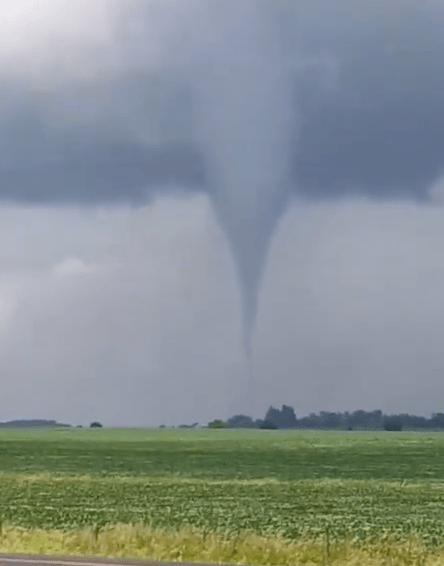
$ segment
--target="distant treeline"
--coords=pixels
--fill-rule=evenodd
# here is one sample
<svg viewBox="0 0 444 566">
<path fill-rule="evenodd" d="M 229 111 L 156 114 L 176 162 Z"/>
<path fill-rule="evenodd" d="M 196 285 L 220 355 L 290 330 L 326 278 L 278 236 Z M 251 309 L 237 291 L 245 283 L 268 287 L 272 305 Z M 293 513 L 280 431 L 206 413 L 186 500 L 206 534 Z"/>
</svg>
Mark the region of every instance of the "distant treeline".
<svg viewBox="0 0 444 566">
<path fill-rule="evenodd" d="M 283 404 L 281 411 L 271 406 L 263 419 L 258 419 L 254 421 L 251 417 L 243 415 L 236 415 L 224 421 L 216 420 L 207 425 L 211 428 L 258 428 L 281 429 L 337 429 L 341 430 L 380 429 L 392 430 L 413 429 L 444 429 L 444 413 L 433 413 L 431 418 L 411 415 L 405 413 L 386 415 L 380 410 L 371 411 L 357 410 L 351 413 L 347 412 L 341 413 L 322 411 L 318 414 L 312 413 L 298 420 L 292 407 Z"/>
<path fill-rule="evenodd" d="M 273 429 L 301 429 L 344 430 L 378 430 L 429 429 L 433 430 L 440 429 L 444 430 L 444 413 L 433 413 L 431 418 L 406 414 L 383 414 L 381 410 L 370 411 L 358 410 L 351 413 L 347 412 L 341 413 L 322 411 L 318 414 L 311 413 L 307 416 L 298 419 L 292 407 L 283 404 L 281 410 L 270 406 L 264 418 L 253 420 L 251 416 L 241 415 L 236 415 L 224 421 L 219 419 L 214 420 L 207 424 L 208 428 L 250 428 Z M 0 428 L 66 427 L 70 427 L 73 425 L 60 423 L 54 420 L 34 419 L 23 419 L 4 422 L 0 422 Z M 179 428 L 196 428 L 199 424 L 196 422 L 190 425 L 179 425 Z M 102 427 L 100 422 L 92 422 L 89 427 Z"/>
<path fill-rule="evenodd" d="M 24 420 L 16 420 L 5 422 L 0 422 L 0 427 L 9 428 L 47 427 L 69 427 L 72 425 L 66 424 L 58 423 L 54 420 L 48 420 L 40 419 L 28 420 L 22 419 Z"/>
</svg>

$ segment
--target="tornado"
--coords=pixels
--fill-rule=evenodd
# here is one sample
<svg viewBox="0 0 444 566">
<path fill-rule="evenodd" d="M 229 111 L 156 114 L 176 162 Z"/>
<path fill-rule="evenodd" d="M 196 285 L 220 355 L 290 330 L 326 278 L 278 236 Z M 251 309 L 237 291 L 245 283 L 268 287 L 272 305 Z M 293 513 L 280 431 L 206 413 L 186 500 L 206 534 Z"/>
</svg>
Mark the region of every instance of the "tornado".
<svg viewBox="0 0 444 566">
<path fill-rule="evenodd" d="M 241 300 L 243 345 L 247 356 L 251 355 L 254 331 L 257 319 L 259 291 L 270 241 L 289 200 L 288 182 L 290 137 L 295 130 L 294 93 L 278 20 L 279 12 L 272 3 L 259 0 L 224 0 L 224 3 L 212 2 L 208 3 L 213 21 L 213 37 L 209 43 L 207 57 L 201 60 L 201 70 L 194 76 L 195 116 L 198 142 L 205 159 L 208 185 L 215 214 L 227 238 L 237 274 Z"/>
</svg>

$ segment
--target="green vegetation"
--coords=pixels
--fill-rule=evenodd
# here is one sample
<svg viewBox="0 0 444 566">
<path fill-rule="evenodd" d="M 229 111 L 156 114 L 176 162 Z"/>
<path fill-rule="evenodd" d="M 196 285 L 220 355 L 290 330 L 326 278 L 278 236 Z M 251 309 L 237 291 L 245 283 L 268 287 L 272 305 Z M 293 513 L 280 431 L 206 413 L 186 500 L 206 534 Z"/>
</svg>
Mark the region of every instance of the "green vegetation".
<svg viewBox="0 0 444 566">
<path fill-rule="evenodd" d="M 232 425 L 226 421 L 220 420 L 222 419 L 216 419 L 208 423 L 208 428 L 216 429 L 231 428 L 232 428 Z"/>
<path fill-rule="evenodd" d="M 389 431 L 400 432 L 402 429 L 402 424 L 398 421 L 395 419 L 390 419 L 392 420 L 387 420 L 384 425 L 384 429 L 385 431 Z"/>
<path fill-rule="evenodd" d="M 271 422 L 266 420 L 259 426 L 260 429 L 273 430 L 277 430 L 278 428 L 275 424 Z"/>
<path fill-rule="evenodd" d="M 202 561 L 206 560 L 260 564 L 420 564 L 426 556 L 429 564 L 444 559 L 444 531 L 442 504 L 444 497 L 444 435 L 436 433 L 402 432 L 327 432 L 244 429 L 79 429 L 75 427 L 43 430 L 0 429 L 0 551 L 35 551 L 101 554 Z"/>
</svg>

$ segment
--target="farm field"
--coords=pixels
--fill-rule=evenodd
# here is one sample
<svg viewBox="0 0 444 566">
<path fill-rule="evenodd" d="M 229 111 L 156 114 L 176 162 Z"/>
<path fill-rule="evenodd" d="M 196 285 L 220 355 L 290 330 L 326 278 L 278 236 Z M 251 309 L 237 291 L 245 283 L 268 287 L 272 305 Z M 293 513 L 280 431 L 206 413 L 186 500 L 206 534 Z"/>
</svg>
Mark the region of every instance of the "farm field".
<svg viewBox="0 0 444 566">
<path fill-rule="evenodd" d="M 64 554 L 91 554 L 111 556 L 253 564 L 354 564 L 371 565 L 444 564 L 444 434 L 437 432 L 341 432 L 183 429 L 63 429 L 45 430 L 1 429 L 0 434 L 0 552 L 40 552 Z"/>
</svg>

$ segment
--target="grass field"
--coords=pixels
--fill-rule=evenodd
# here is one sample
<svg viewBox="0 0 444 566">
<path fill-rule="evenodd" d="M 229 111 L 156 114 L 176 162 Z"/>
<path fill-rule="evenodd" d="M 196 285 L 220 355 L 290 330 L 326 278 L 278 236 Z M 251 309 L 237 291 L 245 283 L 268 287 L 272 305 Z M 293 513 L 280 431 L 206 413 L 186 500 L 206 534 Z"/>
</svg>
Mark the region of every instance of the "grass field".
<svg viewBox="0 0 444 566">
<path fill-rule="evenodd" d="M 444 434 L 429 432 L 319 432 L 307 431 L 140 429 L 84 429 L 26 430 L 0 429 L 0 550 L 12 552 L 49 552 L 256 564 L 354 564 L 371 565 L 444 564 Z"/>
</svg>

